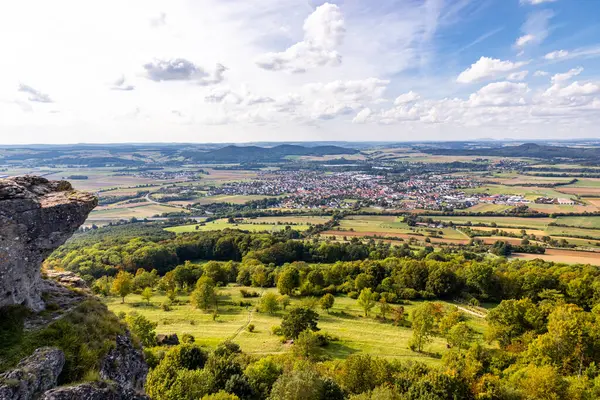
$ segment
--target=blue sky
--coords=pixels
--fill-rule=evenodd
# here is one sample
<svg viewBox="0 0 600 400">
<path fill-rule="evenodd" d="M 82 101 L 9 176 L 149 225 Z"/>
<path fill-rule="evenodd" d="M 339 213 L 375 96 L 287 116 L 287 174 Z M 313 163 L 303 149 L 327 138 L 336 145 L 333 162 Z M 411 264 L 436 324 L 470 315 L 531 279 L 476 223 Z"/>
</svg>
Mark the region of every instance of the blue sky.
<svg viewBox="0 0 600 400">
<path fill-rule="evenodd" d="M 75 0 L 24 0 L 0 3 L 0 47 L 4 52 L 0 70 L 0 143 L 45 143 L 174 141 L 197 142 L 241 142 L 271 140 L 456 140 L 490 137 L 502 139 L 597 137 L 600 118 L 600 1 L 582 0 L 314 0 L 108 0 L 91 4 Z"/>
</svg>

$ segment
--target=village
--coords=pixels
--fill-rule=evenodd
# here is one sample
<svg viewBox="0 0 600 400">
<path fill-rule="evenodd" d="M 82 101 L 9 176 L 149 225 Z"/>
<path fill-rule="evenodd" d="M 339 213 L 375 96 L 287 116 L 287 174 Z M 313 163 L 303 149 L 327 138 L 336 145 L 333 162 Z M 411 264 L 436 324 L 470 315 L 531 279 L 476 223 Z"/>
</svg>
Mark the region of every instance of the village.
<svg viewBox="0 0 600 400">
<path fill-rule="evenodd" d="M 401 210 L 423 209 L 428 210 L 445 210 L 464 209 L 482 203 L 512 205 L 523 205 L 529 203 L 523 196 L 513 195 L 491 195 L 480 193 L 467 194 L 464 189 L 474 189 L 481 186 L 481 182 L 471 176 L 429 174 L 416 176 L 405 179 L 386 176 L 352 172 L 344 172 L 324 174 L 311 171 L 270 171 L 259 174 L 256 179 L 249 181 L 227 183 L 221 186 L 211 188 L 206 196 L 229 195 L 246 195 L 283 196 L 278 208 L 297 209 L 370 207 L 393 208 Z"/>
</svg>

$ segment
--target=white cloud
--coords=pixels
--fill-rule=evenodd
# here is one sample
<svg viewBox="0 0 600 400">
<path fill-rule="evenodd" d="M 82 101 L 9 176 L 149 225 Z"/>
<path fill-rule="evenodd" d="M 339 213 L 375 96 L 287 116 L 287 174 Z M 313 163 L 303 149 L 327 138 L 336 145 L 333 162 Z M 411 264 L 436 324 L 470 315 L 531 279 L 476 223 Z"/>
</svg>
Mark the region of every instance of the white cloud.
<svg viewBox="0 0 600 400">
<path fill-rule="evenodd" d="M 549 75 L 548 71 L 538 70 L 534 72 L 533 76 L 536 77 L 544 77 Z"/>
<path fill-rule="evenodd" d="M 529 73 L 527 70 L 522 71 L 509 74 L 507 78 L 508 80 L 513 81 L 521 81 L 525 80 Z"/>
<path fill-rule="evenodd" d="M 565 58 L 569 56 L 569 52 L 565 50 L 558 50 L 546 54 L 544 57 L 547 60 L 555 60 Z"/>
<path fill-rule="evenodd" d="M 545 3 L 548 3 L 558 1 L 556 0 L 521 0 L 519 1 L 523 4 L 538 5 Z"/>
<path fill-rule="evenodd" d="M 342 57 L 336 49 L 342 42 L 345 32 L 343 16 L 338 6 L 330 3 L 325 3 L 317 8 L 304 22 L 304 39 L 282 52 L 265 53 L 256 60 L 256 64 L 263 69 L 275 71 L 286 71 L 294 73 L 303 73 L 309 69 L 327 65 L 336 66 L 342 62 Z"/>
<path fill-rule="evenodd" d="M 561 97 L 589 96 L 596 95 L 600 94 L 600 84 L 592 83 L 590 82 L 582 84 L 578 82 L 573 82 L 572 84 L 557 91 L 557 95 Z"/>
<path fill-rule="evenodd" d="M 553 75 L 551 79 L 553 83 L 558 83 L 570 80 L 574 77 L 582 73 L 583 72 L 583 68 L 579 67 L 570 70 L 564 73 L 560 73 Z"/>
<path fill-rule="evenodd" d="M 366 108 L 362 110 L 355 116 L 355 117 L 352 122 L 356 124 L 363 124 L 367 122 L 371 116 L 372 112 L 370 108 Z"/>
<path fill-rule="evenodd" d="M 52 103 L 53 101 L 48 94 L 43 93 L 39 91 L 28 85 L 21 83 L 18 88 L 19 92 L 25 93 L 29 96 L 27 98 L 29 101 L 43 103 Z"/>
<path fill-rule="evenodd" d="M 516 40 L 515 45 L 517 48 L 522 49 L 528 46 L 537 45 L 543 42 L 549 36 L 549 23 L 554 14 L 551 10 L 542 10 L 540 11 L 532 12 L 528 17 L 522 28 L 524 34 Z"/>
<path fill-rule="evenodd" d="M 500 82 L 496 82 L 487 85 L 469 97 L 469 104 L 475 107 L 488 106 L 497 106 L 522 105 L 526 103 L 524 97 L 529 90 L 528 86 L 524 83 Z"/>
<path fill-rule="evenodd" d="M 528 44 L 535 41 L 536 39 L 534 35 L 530 34 L 526 34 L 518 38 L 515 44 L 518 47 L 523 47 Z"/>
<path fill-rule="evenodd" d="M 380 99 L 390 81 L 376 78 L 368 78 L 363 80 L 355 80 L 345 81 L 337 80 L 325 84 L 321 83 L 316 83 L 305 85 L 305 89 L 314 94 L 326 94 L 340 100 L 363 102 L 373 101 Z"/>
<path fill-rule="evenodd" d="M 528 63 L 529 62 L 519 62 L 503 61 L 499 59 L 495 59 L 486 57 L 481 57 L 477 62 L 473 64 L 459 75 L 457 79 L 457 83 L 471 83 L 498 78 L 499 77 L 505 76 L 515 71 Z"/>
<path fill-rule="evenodd" d="M 409 92 L 402 94 L 395 99 L 394 104 L 396 106 L 398 106 L 410 103 L 415 101 L 419 99 L 420 98 L 419 94 L 416 93 L 412 91 L 409 91 Z"/>
<path fill-rule="evenodd" d="M 125 77 L 126 76 L 122 75 L 112 83 L 111 88 L 112 90 L 129 91 L 134 90 L 135 86 L 132 85 L 127 82 Z"/>
<path fill-rule="evenodd" d="M 187 81 L 194 82 L 202 86 L 220 83 L 224 80 L 224 72 L 228 69 L 221 64 L 217 64 L 214 71 L 209 72 L 189 61 L 182 58 L 174 59 L 157 59 L 143 65 L 145 72 L 145 77 L 153 81 L 159 82 L 164 81 Z"/>
</svg>

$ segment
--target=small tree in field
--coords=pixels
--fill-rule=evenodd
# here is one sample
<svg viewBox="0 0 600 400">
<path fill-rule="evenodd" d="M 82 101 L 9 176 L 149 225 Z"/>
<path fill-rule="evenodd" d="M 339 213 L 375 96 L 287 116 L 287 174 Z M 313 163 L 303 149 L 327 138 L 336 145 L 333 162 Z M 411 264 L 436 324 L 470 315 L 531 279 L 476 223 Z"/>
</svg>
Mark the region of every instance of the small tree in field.
<svg viewBox="0 0 600 400">
<path fill-rule="evenodd" d="M 319 316 L 315 311 L 305 307 L 298 307 L 293 309 L 283 318 L 281 326 L 281 331 L 287 339 L 296 339 L 300 333 L 308 329 L 315 331 L 319 330 L 317 324 Z"/>
<path fill-rule="evenodd" d="M 368 317 L 370 311 L 375 305 L 375 297 L 370 288 L 367 288 L 362 290 L 358 298 L 358 303 L 360 307 L 364 310 L 365 317 Z"/>
<path fill-rule="evenodd" d="M 278 301 L 278 296 L 274 293 L 268 292 L 263 294 L 260 300 L 259 306 L 259 310 L 268 314 L 272 315 L 278 310 L 279 306 Z"/>
<path fill-rule="evenodd" d="M 111 292 L 118 296 L 122 298 L 122 303 L 126 302 L 125 301 L 125 297 L 132 292 L 133 288 L 133 275 L 130 273 L 124 271 L 120 271 L 115 278 L 112 283 Z"/>
<path fill-rule="evenodd" d="M 142 291 L 141 296 L 142 298 L 147 301 L 147 304 L 150 305 L 150 301 L 153 296 L 153 293 L 151 288 L 149 287 L 147 287 Z"/>
<path fill-rule="evenodd" d="M 412 320 L 412 325 L 413 333 L 410 344 L 411 348 L 419 352 L 422 352 L 424 345 L 430 342 L 433 333 L 435 322 L 432 303 L 426 302 L 416 307 L 411 314 Z"/>
<path fill-rule="evenodd" d="M 319 301 L 321 309 L 326 310 L 329 314 L 329 310 L 333 307 L 335 301 L 335 297 L 332 294 L 328 293 L 323 296 Z"/>
<path fill-rule="evenodd" d="M 216 304 L 216 299 L 215 286 L 214 281 L 210 278 L 206 276 L 203 276 L 197 281 L 196 288 L 191 295 L 192 303 L 195 307 L 203 310 L 207 310 Z"/>
<path fill-rule="evenodd" d="M 391 306 L 389 305 L 384 297 L 382 297 L 379 302 L 379 307 L 381 316 L 383 320 L 386 320 L 386 316 L 390 313 L 391 309 Z"/>
<path fill-rule="evenodd" d="M 280 295 L 277 300 L 284 311 L 286 310 L 287 306 L 289 306 L 291 302 L 290 297 L 287 295 Z"/>
</svg>

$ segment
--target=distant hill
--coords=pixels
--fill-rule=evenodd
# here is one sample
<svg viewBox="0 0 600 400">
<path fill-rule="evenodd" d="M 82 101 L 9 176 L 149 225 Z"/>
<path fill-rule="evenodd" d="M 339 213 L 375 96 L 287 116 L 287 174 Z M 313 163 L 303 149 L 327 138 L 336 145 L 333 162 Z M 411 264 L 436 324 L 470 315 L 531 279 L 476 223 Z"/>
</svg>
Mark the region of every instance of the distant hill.
<svg viewBox="0 0 600 400">
<path fill-rule="evenodd" d="M 190 151 L 181 153 L 182 156 L 191 161 L 198 162 L 223 162 L 227 163 L 250 162 L 273 162 L 280 161 L 288 156 L 317 156 L 357 154 L 358 150 L 334 146 L 325 146 L 307 147 L 296 145 L 286 145 L 288 144 L 271 147 L 245 146 L 227 146 L 219 149 L 206 152 L 198 152 Z"/>
<path fill-rule="evenodd" d="M 548 159 L 568 158 L 569 159 L 584 160 L 592 162 L 600 162 L 600 148 L 596 147 L 567 147 L 543 145 L 532 143 L 526 143 L 518 146 L 511 146 L 488 148 L 464 149 L 443 149 L 439 148 L 431 149 L 423 148 L 419 150 L 423 152 L 436 155 L 477 156 L 516 157 L 522 157 Z"/>
</svg>

